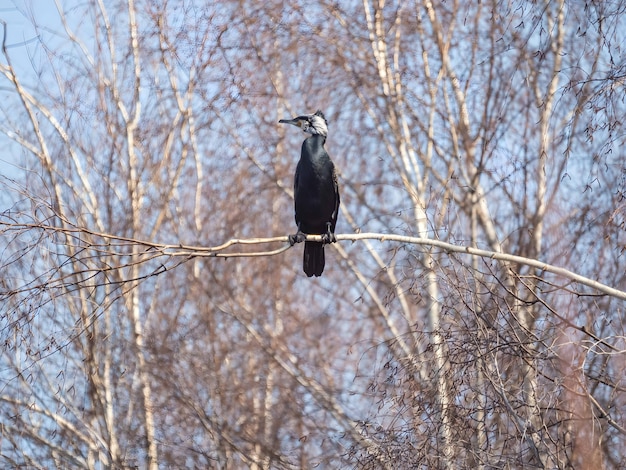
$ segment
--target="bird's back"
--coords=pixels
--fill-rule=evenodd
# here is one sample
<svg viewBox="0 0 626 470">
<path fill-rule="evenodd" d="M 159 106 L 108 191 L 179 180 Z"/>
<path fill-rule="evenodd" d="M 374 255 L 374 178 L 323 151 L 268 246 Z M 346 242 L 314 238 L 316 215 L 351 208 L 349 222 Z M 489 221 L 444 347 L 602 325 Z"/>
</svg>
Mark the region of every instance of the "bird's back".
<svg viewBox="0 0 626 470">
<path fill-rule="evenodd" d="M 325 140 L 324 136 L 314 135 L 304 140 L 302 147 L 301 158 L 296 168 L 295 193 L 295 214 L 296 222 L 301 224 L 301 230 L 306 233 L 317 234 L 326 232 L 326 223 L 331 222 L 333 232 L 336 218 L 337 191 L 334 170 L 334 165 L 323 146 Z"/>
</svg>

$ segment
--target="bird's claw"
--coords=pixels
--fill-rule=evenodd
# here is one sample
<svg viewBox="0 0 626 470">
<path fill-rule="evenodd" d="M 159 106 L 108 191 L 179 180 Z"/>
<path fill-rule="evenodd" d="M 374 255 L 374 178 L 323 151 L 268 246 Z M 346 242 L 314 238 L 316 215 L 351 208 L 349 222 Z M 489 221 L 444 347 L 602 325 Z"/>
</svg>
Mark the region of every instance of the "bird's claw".
<svg viewBox="0 0 626 470">
<path fill-rule="evenodd" d="M 291 246 L 295 245 L 296 243 L 300 243 L 306 240 L 306 234 L 305 234 L 299 230 L 296 234 L 288 236 L 288 239 Z"/>
<path fill-rule="evenodd" d="M 335 243 L 336 241 L 336 235 L 335 237 L 334 233 L 326 233 L 321 235 L 322 241 L 322 243 L 326 244 Z"/>
<path fill-rule="evenodd" d="M 327 232 L 323 234 L 322 235 L 322 242 L 325 244 L 335 243 L 337 240 L 335 234 L 332 232 L 330 223 L 328 223 L 327 226 Z"/>
</svg>

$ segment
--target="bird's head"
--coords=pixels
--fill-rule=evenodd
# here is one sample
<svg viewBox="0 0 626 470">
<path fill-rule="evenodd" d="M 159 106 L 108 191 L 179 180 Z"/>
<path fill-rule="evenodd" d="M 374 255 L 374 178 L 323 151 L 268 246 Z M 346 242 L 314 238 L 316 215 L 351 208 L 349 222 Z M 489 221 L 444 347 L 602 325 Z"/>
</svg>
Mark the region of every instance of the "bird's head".
<svg viewBox="0 0 626 470">
<path fill-rule="evenodd" d="M 323 113 L 318 109 L 314 114 L 298 116 L 292 119 L 281 119 L 279 123 L 291 124 L 300 128 L 305 132 L 314 135 L 318 135 L 327 136 L 328 131 L 327 126 L 327 121 Z"/>
</svg>

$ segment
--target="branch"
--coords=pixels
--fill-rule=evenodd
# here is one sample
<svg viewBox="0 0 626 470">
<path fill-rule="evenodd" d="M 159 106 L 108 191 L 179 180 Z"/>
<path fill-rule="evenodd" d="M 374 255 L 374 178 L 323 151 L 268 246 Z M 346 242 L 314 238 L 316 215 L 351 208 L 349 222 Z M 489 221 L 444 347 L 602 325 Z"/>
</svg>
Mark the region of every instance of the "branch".
<svg viewBox="0 0 626 470">
<path fill-rule="evenodd" d="M 626 292 L 606 285 L 592 279 L 585 277 L 567 269 L 549 264 L 538 260 L 516 255 L 486 250 L 460 245 L 455 245 L 438 240 L 432 239 L 391 234 L 373 233 L 362 233 L 358 234 L 336 234 L 337 241 L 349 240 L 353 241 L 369 239 L 378 240 L 382 242 L 389 241 L 440 248 L 449 253 L 459 253 L 477 257 L 486 258 L 514 263 L 528 266 L 563 277 L 592 288 L 612 297 L 626 300 Z M 180 245 L 160 245 L 168 255 L 173 256 L 231 257 L 264 256 L 279 254 L 291 247 L 287 246 L 276 250 L 251 253 L 240 252 L 232 253 L 221 253 L 226 249 L 232 246 L 242 244 L 260 244 L 276 242 L 288 242 L 288 236 L 279 237 L 244 239 L 232 239 L 225 243 L 214 247 L 196 247 Z M 322 241 L 322 235 L 307 235 L 307 241 Z"/>
<path fill-rule="evenodd" d="M 102 233 L 79 227 L 72 228 L 51 226 L 39 223 L 31 224 L 8 223 L 0 221 L 0 227 L 5 227 L 1 230 L 38 229 L 57 232 L 72 233 L 83 243 L 84 248 L 111 247 L 111 241 L 115 241 L 118 245 L 135 244 L 144 246 L 156 251 L 155 255 L 175 257 L 216 257 L 225 258 L 271 256 L 281 254 L 290 248 L 288 236 L 281 236 L 261 238 L 237 239 L 232 239 L 222 244 L 214 246 L 198 246 L 179 244 L 165 244 Z M 457 253 L 524 265 L 554 274 L 592 288 L 608 296 L 626 300 L 626 291 L 620 290 L 586 277 L 564 268 L 556 266 L 534 259 L 516 255 L 479 249 L 467 246 L 453 244 L 433 239 L 390 234 L 374 233 L 362 233 L 358 234 L 336 234 L 337 241 L 354 241 L 370 239 L 381 241 L 388 241 L 439 248 L 448 253 Z M 226 252 L 228 248 L 238 245 L 258 245 L 272 243 L 285 243 L 286 245 L 276 249 L 251 252 Z M 108 240 L 101 245 L 96 243 L 92 240 L 80 240 L 81 233 Z M 307 240 L 321 242 L 322 235 L 307 235 Z"/>
</svg>

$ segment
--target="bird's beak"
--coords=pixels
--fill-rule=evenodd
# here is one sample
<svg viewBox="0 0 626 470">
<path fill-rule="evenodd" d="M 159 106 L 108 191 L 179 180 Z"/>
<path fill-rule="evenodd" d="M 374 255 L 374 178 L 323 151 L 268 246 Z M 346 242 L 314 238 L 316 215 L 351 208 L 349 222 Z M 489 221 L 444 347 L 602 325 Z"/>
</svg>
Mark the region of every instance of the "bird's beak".
<svg viewBox="0 0 626 470">
<path fill-rule="evenodd" d="M 296 119 L 282 119 L 278 121 L 280 122 L 279 123 L 289 124 L 293 125 L 297 127 L 301 127 L 300 121 Z"/>
</svg>

